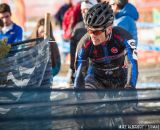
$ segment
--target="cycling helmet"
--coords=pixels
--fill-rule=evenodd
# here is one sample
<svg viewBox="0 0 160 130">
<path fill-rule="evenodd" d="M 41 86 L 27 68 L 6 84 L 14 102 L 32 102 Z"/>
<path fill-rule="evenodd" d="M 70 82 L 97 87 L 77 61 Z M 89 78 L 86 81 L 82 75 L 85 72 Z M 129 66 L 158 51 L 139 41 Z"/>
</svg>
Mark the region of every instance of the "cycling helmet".
<svg viewBox="0 0 160 130">
<path fill-rule="evenodd" d="M 111 7 L 107 1 L 107 3 L 105 2 L 101 3 L 99 3 L 95 5 L 91 8 L 88 11 L 84 19 L 85 25 L 88 27 L 98 28 L 101 27 L 105 28 L 113 24 L 114 17 L 112 8 Z"/>
</svg>

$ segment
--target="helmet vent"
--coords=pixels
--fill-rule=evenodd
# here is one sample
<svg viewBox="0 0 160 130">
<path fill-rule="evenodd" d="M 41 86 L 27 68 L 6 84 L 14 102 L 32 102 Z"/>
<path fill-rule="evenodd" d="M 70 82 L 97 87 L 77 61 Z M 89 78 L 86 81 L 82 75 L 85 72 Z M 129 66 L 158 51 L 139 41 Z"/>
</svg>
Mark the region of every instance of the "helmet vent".
<svg viewBox="0 0 160 130">
<path fill-rule="evenodd" d="M 106 18 L 102 17 L 98 20 L 97 24 L 99 24 L 104 21 L 104 19 Z"/>
</svg>

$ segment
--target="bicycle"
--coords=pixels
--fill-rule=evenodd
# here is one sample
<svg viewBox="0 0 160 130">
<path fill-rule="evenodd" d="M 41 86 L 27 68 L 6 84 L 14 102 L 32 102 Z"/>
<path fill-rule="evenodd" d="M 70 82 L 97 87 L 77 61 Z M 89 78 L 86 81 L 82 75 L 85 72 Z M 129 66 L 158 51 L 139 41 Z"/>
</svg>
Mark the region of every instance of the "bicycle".
<svg viewBox="0 0 160 130">
<path fill-rule="evenodd" d="M 121 113 L 122 112 L 117 103 L 107 102 L 109 101 L 105 99 L 115 99 L 116 99 L 116 95 L 114 93 L 110 94 L 109 92 L 109 94 L 105 92 L 103 98 L 99 99 L 103 101 L 99 101 L 101 102 L 100 105 L 97 105 L 95 101 L 95 103 L 89 102 L 88 103 L 93 105 L 91 105 L 85 108 L 85 106 L 88 104 L 86 103 L 88 102 L 83 102 L 83 99 L 80 97 L 81 95 L 79 92 L 76 96 L 76 100 L 82 104 L 78 105 L 75 110 L 73 114 L 79 117 L 81 117 L 81 119 L 78 118 L 76 121 L 80 128 L 80 130 L 95 129 L 100 129 L 98 130 L 105 129 L 118 129 L 119 126 L 124 124 L 122 117 L 118 117 L 112 116 L 107 117 L 107 114 Z M 90 108 L 91 108 L 91 112 L 92 110 L 93 112 L 99 110 L 96 114 L 94 113 L 93 116 L 95 115 L 96 116 L 92 118 L 92 112 L 87 113 Z M 102 116 L 99 120 L 98 118 L 102 115 Z M 79 106 L 83 104 L 84 103 L 85 105 L 81 106 Z M 91 106 L 94 105 L 94 108 Z M 91 127 L 89 127 L 90 125 L 91 123 Z M 87 112 L 84 111 L 87 110 Z M 113 111 L 112 113 L 110 112 Z M 82 118 L 83 116 L 83 120 Z M 108 97 L 109 95 L 109 98 Z"/>
</svg>

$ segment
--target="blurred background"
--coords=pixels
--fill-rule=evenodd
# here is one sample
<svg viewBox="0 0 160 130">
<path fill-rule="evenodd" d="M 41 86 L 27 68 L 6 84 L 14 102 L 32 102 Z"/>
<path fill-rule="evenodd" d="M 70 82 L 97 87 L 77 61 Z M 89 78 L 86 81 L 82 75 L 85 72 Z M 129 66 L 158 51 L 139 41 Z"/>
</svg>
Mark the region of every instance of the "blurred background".
<svg viewBox="0 0 160 130">
<path fill-rule="evenodd" d="M 144 71 L 149 73 L 154 72 L 149 69 L 149 68 L 154 69 L 156 69 L 155 72 L 160 72 L 159 70 L 160 66 L 160 0 L 129 0 L 129 2 L 133 3 L 139 11 L 140 17 L 137 23 L 138 31 L 138 46 L 139 68 L 143 70 L 147 67 L 148 71 Z M 0 0 L 0 2 L 6 2 L 11 6 L 12 12 L 12 17 L 15 22 L 22 27 L 23 27 L 24 33 L 24 39 L 30 36 L 34 27 L 35 27 L 37 21 L 42 17 L 44 17 L 46 12 L 50 13 L 52 17 L 51 19 L 54 24 L 53 17 L 54 15 L 58 10 L 63 3 L 64 5 L 64 0 L 37 0 L 39 1 L 31 0 Z M 60 28 L 56 27 L 53 23 L 54 35 L 55 37 L 62 55 L 62 62 L 65 66 L 69 65 L 69 43 L 64 41 L 63 42 L 62 35 L 63 31 Z M 61 72 L 67 73 L 68 68 L 65 70 L 61 69 Z M 72 0 L 74 4 L 80 0 Z M 157 79 L 159 80 L 160 79 L 160 73 L 156 74 L 159 76 Z M 152 76 L 153 80 L 155 77 Z"/>
</svg>

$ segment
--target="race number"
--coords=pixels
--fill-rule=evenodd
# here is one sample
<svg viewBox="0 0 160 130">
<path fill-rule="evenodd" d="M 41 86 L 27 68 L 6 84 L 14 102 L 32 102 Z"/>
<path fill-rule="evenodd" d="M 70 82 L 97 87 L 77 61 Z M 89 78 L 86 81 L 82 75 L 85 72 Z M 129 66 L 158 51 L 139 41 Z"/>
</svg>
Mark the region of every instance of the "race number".
<svg viewBox="0 0 160 130">
<path fill-rule="evenodd" d="M 133 52 L 132 55 L 133 59 L 138 60 L 137 52 L 136 43 L 135 45 L 135 40 L 131 39 L 132 40 L 128 40 L 128 43 L 131 48 L 132 50 L 133 48 Z"/>
<path fill-rule="evenodd" d="M 135 40 L 131 39 L 132 40 L 128 40 L 128 43 L 132 49 L 136 49 L 136 47 Z"/>
</svg>

